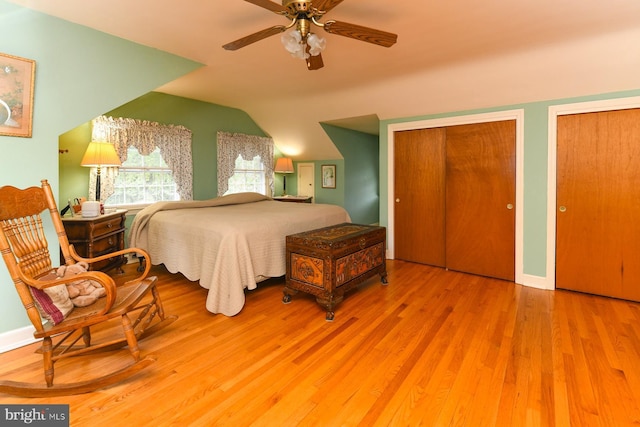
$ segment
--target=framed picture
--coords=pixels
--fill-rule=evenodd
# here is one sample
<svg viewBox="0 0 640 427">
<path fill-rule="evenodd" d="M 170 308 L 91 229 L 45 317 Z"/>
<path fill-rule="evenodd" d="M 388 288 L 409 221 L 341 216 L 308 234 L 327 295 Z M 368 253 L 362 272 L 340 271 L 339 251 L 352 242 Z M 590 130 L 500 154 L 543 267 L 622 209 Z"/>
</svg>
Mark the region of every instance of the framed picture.
<svg viewBox="0 0 640 427">
<path fill-rule="evenodd" d="M 321 165 L 322 179 L 322 188 L 331 188 L 336 189 L 336 165 Z"/>
<path fill-rule="evenodd" d="M 0 135 L 23 137 L 32 137 L 33 98 L 34 94 L 35 61 L 0 53 Z"/>
</svg>

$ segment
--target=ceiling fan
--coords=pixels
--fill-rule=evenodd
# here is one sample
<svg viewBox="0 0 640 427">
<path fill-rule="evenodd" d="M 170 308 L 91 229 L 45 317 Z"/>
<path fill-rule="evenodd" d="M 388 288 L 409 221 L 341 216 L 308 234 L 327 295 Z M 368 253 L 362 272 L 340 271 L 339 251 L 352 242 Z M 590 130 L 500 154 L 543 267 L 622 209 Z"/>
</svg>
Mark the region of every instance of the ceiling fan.
<svg viewBox="0 0 640 427">
<path fill-rule="evenodd" d="M 224 45 L 224 49 L 233 51 L 253 43 L 295 27 L 289 35 L 283 34 L 282 41 L 288 51 L 294 56 L 305 59 L 309 70 L 317 70 L 324 66 L 321 53 L 325 45 L 325 40 L 310 31 L 313 25 L 322 28 L 328 33 L 348 37 L 386 47 L 392 46 L 397 40 L 397 35 L 383 31 L 340 21 L 330 20 L 323 23 L 318 20 L 344 0 L 282 0 L 282 5 L 268 0 L 244 0 L 290 19 L 289 25 L 278 25 L 254 33 Z"/>
</svg>

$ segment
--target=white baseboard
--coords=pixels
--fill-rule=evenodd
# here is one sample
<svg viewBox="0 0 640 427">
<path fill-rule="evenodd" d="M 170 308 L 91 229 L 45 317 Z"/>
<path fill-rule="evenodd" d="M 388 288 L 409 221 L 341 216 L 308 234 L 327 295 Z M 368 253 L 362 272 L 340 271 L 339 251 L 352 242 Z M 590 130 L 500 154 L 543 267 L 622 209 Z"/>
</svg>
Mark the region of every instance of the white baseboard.
<svg viewBox="0 0 640 427">
<path fill-rule="evenodd" d="M 554 290 L 555 288 L 554 284 L 546 277 L 530 275 L 524 274 L 523 276 L 522 285 L 535 288 L 546 290 Z"/>
<path fill-rule="evenodd" d="M 2 353 L 27 345 L 31 344 L 37 341 L 33 336 L 34 329 L 32 325 L 14 330 L 5 332 L 0 334 L 0 353 Z"/>
</svg>

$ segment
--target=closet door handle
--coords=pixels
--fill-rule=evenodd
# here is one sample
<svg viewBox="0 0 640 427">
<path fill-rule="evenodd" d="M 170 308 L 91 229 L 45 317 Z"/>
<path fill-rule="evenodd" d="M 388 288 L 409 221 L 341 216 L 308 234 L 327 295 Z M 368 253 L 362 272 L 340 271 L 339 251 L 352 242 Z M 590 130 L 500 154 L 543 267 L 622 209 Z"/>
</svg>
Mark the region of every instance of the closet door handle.
<svg viewBox="0 0 640 427">
<path fill-rule="evenodd" d="M 506 207 L 507 207 L 508 210 L 512 210 L 514 206 L 512 205 L 514 204 L 508 203 Z"/>
</svg>

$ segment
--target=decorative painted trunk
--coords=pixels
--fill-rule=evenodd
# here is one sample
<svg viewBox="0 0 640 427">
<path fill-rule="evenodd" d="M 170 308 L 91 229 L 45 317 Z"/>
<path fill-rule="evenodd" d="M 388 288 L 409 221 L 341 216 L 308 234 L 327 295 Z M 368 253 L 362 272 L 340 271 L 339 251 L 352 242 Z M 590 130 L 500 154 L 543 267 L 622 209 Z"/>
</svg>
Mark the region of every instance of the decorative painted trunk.
<svg viewBox="0 0 640 427">
<path fill-rule="evenodd" d="M 331 321 L 334 317 L 334 307 L 344 299 L 344 293 L 378 273 L 383 284 L 387 284 L 386 261 L 386 231 L 384 227 L 344 223 L 292 235 L 286 237 L 286 279 L 283 302 L 289 304 L 292 295 L 300 291 L 316 296 L 317 302 L 327 310 L 326 320 Z"/>
</svg>

